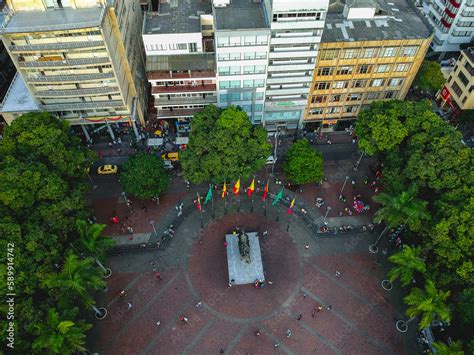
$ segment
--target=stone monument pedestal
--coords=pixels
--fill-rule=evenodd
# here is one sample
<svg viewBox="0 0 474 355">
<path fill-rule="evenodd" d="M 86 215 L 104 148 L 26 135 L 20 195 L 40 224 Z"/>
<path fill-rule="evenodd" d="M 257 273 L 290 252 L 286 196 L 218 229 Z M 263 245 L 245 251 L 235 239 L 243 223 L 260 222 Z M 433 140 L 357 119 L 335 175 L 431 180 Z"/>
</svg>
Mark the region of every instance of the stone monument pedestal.
<svg viewBox="0 0 474 355">
<path fill-rule="evenodd" d="M 227 249 L 228 270 L 229 282 L 234 285 L 247 284 L 254 284 L 255 280 L 264 280 L 263 266 L 262 261 L 259 240 L 256 232 L 245 233 L 248 235 L 250 247 L 250 263 L 246 262 L 241 256 L 239 250 L 239 240 L 238 235 L 232 234 L 226 235 Z"/>
</svg>

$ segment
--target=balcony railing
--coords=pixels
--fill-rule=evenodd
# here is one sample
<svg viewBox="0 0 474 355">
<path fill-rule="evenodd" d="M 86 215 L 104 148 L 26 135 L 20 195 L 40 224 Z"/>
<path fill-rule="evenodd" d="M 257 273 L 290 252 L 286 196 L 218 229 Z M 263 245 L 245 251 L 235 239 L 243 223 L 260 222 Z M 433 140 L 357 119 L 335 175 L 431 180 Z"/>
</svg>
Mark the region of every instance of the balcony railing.
<svg viewBox="0 0 474 355">
<path fill-rule="evenodd" d="M 206 104 L 217 103 L 217 96 L 209 95 L 204 98 L 202 96 L 196 97 L 172 97 L 169 99 L 165 97 L 155 98 L 154 102 L 155 106 L 165 106 L 178 105 L 183 106 L 181 105 L 202 104 Z"/>
<path fill-rule="evenodd" d="M 56 60 L 48 61 L 43 61 L 19 62 L 20 67 L 28 68 L 49 67 L 67 67 L 87 65 L 101 64 L 105 64 L 110 63 L 110 59 L 107 57 L 101 57 L 97 58 L 75 59 Z"/>
<path fill-rule="evenodd" d="M 216 73 L 212 71 L 191 71 L 191 73 L 187 72 L 183 73 L 170 73 L 169 71 L 165 72 L 148 72 L 148 80 L 165 79 L 190 79 L 190 80 L 198 78 L 216 78 Z"/>
<path fill-rule="evenodd" d="M 36 51 L 57 50 L 61 51 L 65 50 L 85 48 L 100 47 L 104 47 L 105 45 L 103 41 L 84 41 L 82 42 L 55 43 L 38 44 L 26 45 L 15 45 L 9 47 L 12 52 L 23 52 Z"/>
<path fill-rule="evenodd" d="M 82 96 L 103 95 L 113 94 L 119 92 L 119 87 L 99 87 L 97 88 L 74 89 L 68 90 L 51 90 L 37 91 L 36 94 L 37 97 L 47 98 L 54 97 L 78 97 Z"/>
<path fill-rule="evenodd" d="M 158 118 L 171 117 L 190 117 L 199 112 L 203 110 L 203 108 L 195 108 L 193 109 L 173 109 L 172 111 L 168 109 L 158 110 L 157 112 L 157 116 Z"/>
<path fill-rule="evenodd" d="M 74 82 L 90 81 L 106 79 L 114 78 L 114 73 L 95 73 L 93 74 L 69 75 L 60 75 L 40 76 L 36 77 L 30 76 L 26 79 L 29 83 L 33 83 L 56 82 Z"/>
<path fill-rule="evenodd" d="M 203 85 L 198 85 L 168 86 L 156 86 L 152 87 L 152 94 L 163 93 L 172 93 L 195 92 L 212 92 L 216 91 L 216 84 L 207 84 Z"/>
<path fill-rule="evenodd" d="M 109 100 L 107 101 L 86 102 L 74 103 L 64 103 L 46 104 L 41 106 L 48 111 L 57 111 L 78 110 L 92 109 L 103 108 L 109 108 L 122 107 L 126 105 L 120 100 Z"/>
</svg>

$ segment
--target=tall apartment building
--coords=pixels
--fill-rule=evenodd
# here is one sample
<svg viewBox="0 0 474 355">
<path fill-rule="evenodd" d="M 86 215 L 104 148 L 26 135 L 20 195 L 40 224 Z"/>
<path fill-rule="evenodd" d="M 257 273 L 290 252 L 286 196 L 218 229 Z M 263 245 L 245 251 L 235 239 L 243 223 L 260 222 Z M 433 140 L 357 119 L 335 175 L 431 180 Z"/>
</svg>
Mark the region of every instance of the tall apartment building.
<svg viewBox="0 0 474 355">
<path fill-rule="evenodd" d="M 143 45 L 140 36 L 142 25 L 142 18 L 139 0 L 8 0 L 8 12 L 0 28 L 0 33 L 7 49 L 18 71 L 5 99 L 2 112 L 8 123 L 25 112 L 36 111 L 47 111 L 67 120 L 73 125 L 80 125 L 89 140 L 89 132 L 86 127 L 97 124 L 106 125 L 113 141 L 115 137 L 110 123 L 131 122 L 137 135 L 136 121 L 145 124 L 144 108 L 145 104 L 144 85 L 145 81 Z"/>
<path fill-rule="evenodd" d="M 427 22 L 407 0 L 393 0 L 389 2 L 366 0 L 348 0 L 342 12 L 328 14 L 311 86 L 311 93 L 306 106 L 305 123 L 316 122 L 326 124 L 332 124 L 341 119 L 354 119 L 362 108 L 368 107 L 374 100 L 404 99 L 429 47 L 433 35 Z"/>
<path fill-rule="evenodd" d="M 460 44 L 470 43 L 474 38 L 474 0 L 423 0 L 423 11 L 435 30 L 435 35 L 431 45 L 434 52 L 445 52 L 460 51 Z"/>
<path fill-rule="evenodd" d="M 264 107 L 268 60 L 270 29 L 267 11 L 263 3 L 259 1 L 239 0 L 214 0 L 213 5 L 216 51 L 216 58 L 218 93 L 218 105 L 223 108 L 232 105 L 241 107 L 247 113 L 254 124 L 262 124 Z"/>
<path fill-rule="evenodd" d="M 211 0 L 202 1 L 160 2 L 156 11 L 146 13 L 143 28 L 143 38 L 147 59 L 146 70 L 152 93 L 154 110 L 149 113 L 149 118 L 173 120 L 178 130 L 186 131 L 191 117 L 208 105 L 217 103 L 216 84 L 215 58 L 213 38 L 213 22 Z"/>
<path fill-rule="evenodd" d="M 277 126 L 295 130 L 303 119 L 305 108 L 310 90 L 310 86 L 328 7 L 328 0 L 307 0 L 303 1 L 281 0 L 273 0 L 271 5 L 270 22 L 271 33 L 266 92 L 264 122 L 268 131 L 276 130 Z"/>
<path fill-rule="evenodd" d="M 454 68 L 451 72 L 449 78 L 443 88 L 438 95 L 437 100 L 441 107 L 449 110 L 455 114 L 459 113 L 462 110 L 474 110 L 474 47 L 469 48 L 461 51 L 461 54 Z"/>
</svg>

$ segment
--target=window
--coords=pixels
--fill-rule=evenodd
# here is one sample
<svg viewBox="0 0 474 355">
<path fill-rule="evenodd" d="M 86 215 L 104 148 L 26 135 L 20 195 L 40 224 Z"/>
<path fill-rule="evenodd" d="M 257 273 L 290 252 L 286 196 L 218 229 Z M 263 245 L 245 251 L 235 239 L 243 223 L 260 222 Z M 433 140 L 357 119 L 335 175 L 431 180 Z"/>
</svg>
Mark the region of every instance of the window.
<svg viewBox="0 0 474 355">
<path fill-rule="evenodd" d="M 220 81 L 219 85 L 220 89 L 225 89 L 230 88 L 230 81 Z"/>
<path fill-rule="evenodd" d="M 384 99 L 391 99 L 396 98 L 397 92 L 393 91 L 388 91 L 384 93 Z"/>
<path fill-rule="evenodd" d="M 367 93 L 366 99 L 369 100 L 375 100 L 379 97 L 379 93 L 377 92 L 371 92 Z"/>
<path fill-rule="evenodd" d="M 460 71 L 458 77 L 465 87 L 466 86 L 469 84 L 469 80 L 467 78 L 464 74 L 464 73 Z"/>
<path fill-rule="evenodd" d="M 357 111 L 358 107 L 359 106 L 345 106 L 344 111 L 347 113 L 353 113 Z"/>
<path fill-rule="evenodd" d="M 208 31 L 213 29 L 213 25 L 207 25 L 203 24 L 201 27 L 202 30 L 204 31 Z"/>
<path fill-rule="evenodd" d="M 232 46 L 240 46 L 241 44 L 241 38 L 239 37 L 230 37 L 229 40 L 229 45 Z"/>
<path fill-rule="evenodd" d="M 452 83 L 452 87 L 455 94 L 459 97 L 461 97 L 462 94 L 462 90 L 456 82 L 455 81 Z"/>
<path fill-rule="evenodd" d="M 263 104 L 255 104 L 254 106 L 254 110 L 257 111 L 262 111 L 263 109 Z"/>
<path fill-rule="evenodd" d="M 265 73 L 265 65 L 259 65 L 253 66 L 244 66 L 244 74 L 258 74 Z"/>
<path fill-rule="evenodd" d="M 474 67 L 470 65 L 470 64 L 467 60 L 464 67 L 468 71 L 470 75 L 474 76 Z"/>
<path fill-rule="evenodd" d="M 394 57 L 396 54 L 396 48 L 394 47 L 385 47 L 382 51 L 382 57 Z"/>
<path fill-rule="evenodd" d="M 348 94 L 346 100 L 349 101 L 358 101 L 362 99 L 363 95 L 362 93 L 357 93 L 353 94 Z"/>
<path fill-rule="evenodd" d="M 328 113 L 326 114 L 330 114 L 339 113 L 340 111 L 340 107 L 328 107 L 326 112 Z"/>
<path fill-rule="evenodd" d="M 263 87 L 264 85 L 264 81 L 263 79 L 259 80 L 261 79 L 257 80 L 244 80 L 243 83 L 243 87 L 248 87 L 246 88 L 253 87 Z"/>
<path fill-rule="evenodd" d="M 383 86 L 384 82 L 384 80 L 382 79 L 373 79 L 370 86 L 373 87 L 378 87 Z"/>
<path fill-rule="evenodd" d="M 396 64 L 394 70 L 396 72 L 404 72 L 408 71 L 409 67 L 409 64 L 405 63 L 400 63 L 402 64 Z"/>
<path fill-rule="evenodd" d="M 256 36 L 245 36 L 244 39 L 244 45 L 255 45 L 257 41 L 256 38 Z"/>
<path fill-rule="evenodd" d="M 345 49 L 343 52 L 342 59 L 352 59 L 357 57 L 358 53 L 358 49 L 352 48 L 348 49 Z"/>
<path fill-rule="evenodd" d="M 391 78 L 388 84 L 388 86 L 399 86 L 403 83 L 403 79 L 401 78 L 393 78 L 392 80 Z"/>
<path fill-rule="evenodd" d="M 245 101 L 249 101 L 252 100 L 252 92 L 244 92 L 243 94 L 243 98 L 241 98 Z"/>
<path fill-rule="evenodd" d="M 390 66 L 388 65 L 378 65 L 376 68 L 375 72 L 378 73 L 385 73 L 390 71 Z"/>
<path fill-rule="evenodd" d="M 401 56 L 404 57 L 411 57 L 416 55 L 418 48 L 417 46 L 406 46 L 408 47 L 403 47 L 401 51 Z"/>
<path fill-rule="evenodd" d="M 264 35 L 258 35 L 257 38 L 257 44 L 260 45 L 267 45 L 268 43 L 268 36 Z"/>
<path fill-rule="evenodd" d="M 321 67 L 323 68 L 319 68 L 317 74 L 319 76 L 325 76 L 332 75 L 334 70 L 334 68 L 332 67 Z"/>
<path fill-rule="evenodd" d="M 186 50 L 187 48 L 187 44 L 179 43 L 177 45 L 177 49 L 180 50 Z"/>
<path fill-rule="evenodd" d="M 311 101 L 311 103 L 322 103 L 326 102 L 327 98 L 327 95 L 314 95 L 316 96 L 312 96 Z"/>
<path fill-rule="evenodd" d="M 373 58 L 377 56 L 377 48 L 365 48 L 363 51 L 362 58 Z"/>
<path fill-rule="evenodd" d="M 312 115 L 322 115 L 324 111 L 324 109 L 322 108 L 314 108 L 309 111 L 309 113 Z"/>
<path fill-rule="evenodd" d="M 353 66 L 340 66 L 342 67 L 338 67 L 336 74 L 339 75 L 348 75 L 352 74 L 353 68 Z"/>
<path fill-rule="evenodd" d="M 371 65 L 360 65 L 358 68 L 358 73 L 361 74 L 366 74 L 371 73 L 373 66 Z"/>
<path fill-rule="evenodd" d="M 229 46 L 229 37 L 218 37 L 217 40 L 217 46 L 220 47 L 224 47 Z"/>
<path fill-rule="evenodd" d="M 348 83 L 350 82 L 347 81 L 337 81 L 333 82 L 333 88 L 336 89 L 341 89 L 346 88 L 348 87 Z"/>
<path fill-rule="evenodd" d="M 352 83 L 352 87 L 354 88 L 358 88 L 365 87 L 367 83 L 367 80 L 354 80 Z"/>
<path fill-rule="evenodd" d="M 335 95 L 331 95 L 330 100 L 330 102 L 338 102 L 342 101 L 342 100 L 344 97 L 345 96 L 341 94 L 337 94 Z"/>
<path fill-rule="evenodd" d="M 219 70 L 219 75 L 230 75 L 230 67 L 220 67 Z"/>
<path fill-rule="evenodd" d="M 219 99 L 220 97 L 220 102 L 227 102 L 228 100 L 228 95 L 226 94 L 220 94 Z"/>
<path fill-rule="evenodd" d="M 325 90 L 329 89 L 330 85 L 330 83 L 328 82 L 317 82 L 315 85 L 315 90 Z"/>
<path fill-rule="evenodd" d="M 326 50 L 322 51 L 321 58 L 321 60 L 332 60 L 337 58 L 339 53 L 339 50 L 337 49 L 333 49 L 335 50 Z"/>
</svg>

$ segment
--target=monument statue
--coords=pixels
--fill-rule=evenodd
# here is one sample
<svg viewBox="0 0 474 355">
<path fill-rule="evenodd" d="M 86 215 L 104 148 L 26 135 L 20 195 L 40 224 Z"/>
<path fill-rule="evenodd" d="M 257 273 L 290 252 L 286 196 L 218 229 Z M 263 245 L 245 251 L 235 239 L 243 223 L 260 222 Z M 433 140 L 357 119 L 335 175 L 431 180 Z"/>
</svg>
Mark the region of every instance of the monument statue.
<svg viewBox="0 0 474 355">
<path fill-rule="evenodd" d="M 239 252 L 241 256 L 241 257 L 245 262 L 250 264 L 251 262 L 250 249 L 250 244 L 248 235 L 243 231 L 240 231 L 238 237 L 238 242 Z"/>
</svg>

